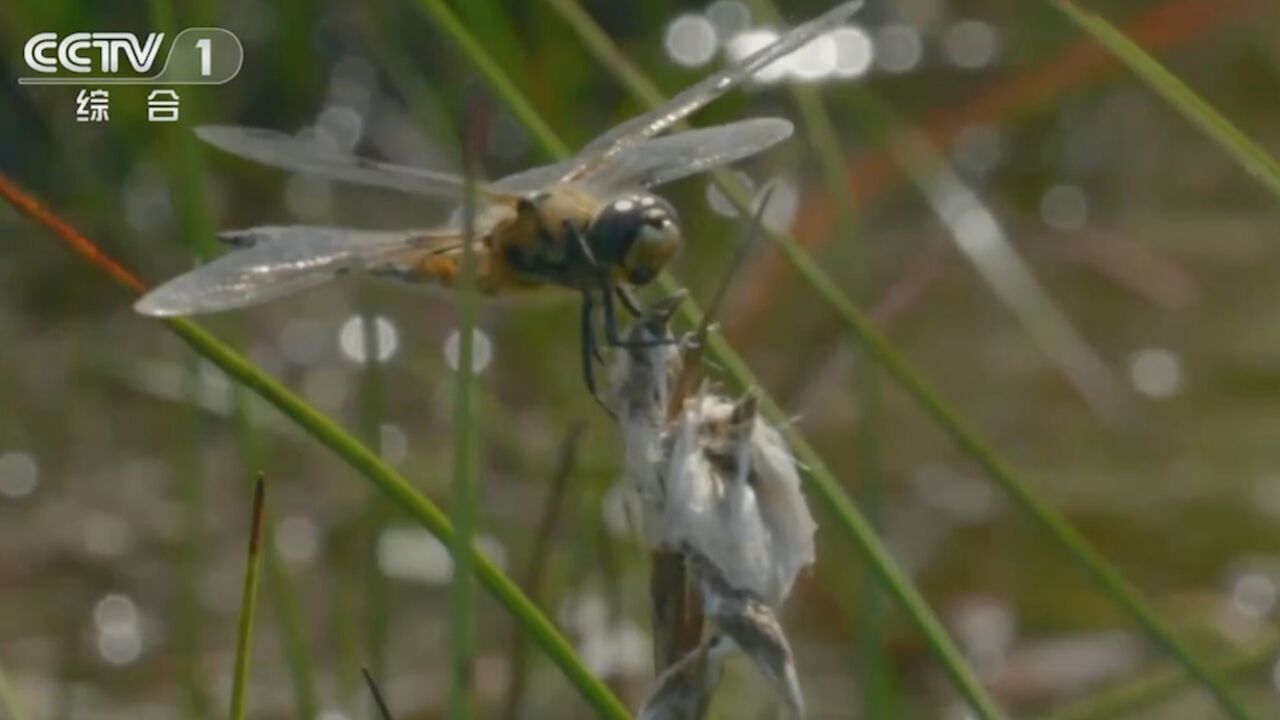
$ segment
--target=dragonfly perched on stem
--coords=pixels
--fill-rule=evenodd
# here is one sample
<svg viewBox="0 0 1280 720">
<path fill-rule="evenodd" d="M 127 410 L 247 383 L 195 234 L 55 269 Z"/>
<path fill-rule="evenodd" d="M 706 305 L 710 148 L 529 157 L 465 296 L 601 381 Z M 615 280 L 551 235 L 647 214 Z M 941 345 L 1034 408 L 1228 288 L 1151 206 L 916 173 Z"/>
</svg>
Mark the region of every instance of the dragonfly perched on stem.
<svg viewBox="0 0 1280 720">
<path fill-rule="evenodd" d="M 616 302 L 638 317 L 642 313 L 630 289 L 651 283 L 683 244 L 676 211 L 651 188 L 753 156 L 790 137 L 794 126 L 780 118 L 758 118 L 662 135 L 708 103 L 848 19 L 862 4 L 848 1 L 784 34 L 769 45 L 690 86 L 653 111 L 632 118 L 596 138 L 568 160 L 529 169 L 490 183 L 473 184 L 479 204 L 471 234 L 479 288 L 490 293 L 550 286 L 570 288 L 581 293 L 581 358 L 586 386 L 598 400 L 592 362 L 600 356 L 596 325 L 597 310 L 608 345 L 626 345 L 618 330 Z M 156 316 L 179 316 L 220 311 L 252 305 L 314 287 L 352 269 L 449 286 L 458 277 L 465 233 L 460 211 L 447 224 L 425 230 L 379 231 L 314 226 L 264 226 L 220 234 L 235 250 L 155 288 L 134 305 L 140 313 Z M 470 187 L 463 177 L 442 171 L 394 165 L 345 153 L 319 142 L 269 130 L 230 126 L 202 126 L 195 131 L 201 139 L 227 152 L 274 167 L 323 178 L 460 202 Z"/>
</svg>

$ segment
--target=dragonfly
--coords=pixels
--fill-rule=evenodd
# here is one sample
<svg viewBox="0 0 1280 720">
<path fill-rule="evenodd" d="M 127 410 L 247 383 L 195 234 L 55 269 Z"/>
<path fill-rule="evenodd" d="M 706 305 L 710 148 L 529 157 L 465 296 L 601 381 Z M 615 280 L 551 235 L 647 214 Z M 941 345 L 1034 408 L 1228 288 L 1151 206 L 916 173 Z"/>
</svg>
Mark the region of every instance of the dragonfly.
<svg viewBox="0 0 1280 720">
<path fill-rule="evenodd" d="M 681 249 L 682 235 L 676 210 L 651 189 L 756 155 L 789 138 L 794 126 L 783 118 L 757 118 L 664 134 L 707 104 L 848 19 L 862 4 L 848 1 L 788 31 L 769 44 L 683 90 L 654 110 L 631 118 L 594 139 L 567 160 L 528 169 L 492 182 L 474 182 L 450 172 L 391 164 L 344 152 L 318 141 L 271 130 L 236 126 L 203 126 L 196 129 L 198 137 L 223 151 L 266 165 L 319 178 L 451 201 L 455 209 L 449 221 L 426 229 L 391 231 L 301 225 L 256 227 L 219 233 L 233 250 L 153 289 L 134 304 L 137 311 L 148 316 L 185 316 L 246 307 L 306 290 L 354 270 L 449 287 L 457 283 L 465 251 L 470 244 L 478 288 L 493 294 L 548 287 L 568 288 L 581 294 L 581 361 L 585 385 L 599 402 L 592 362 L 601 358 L 597 321 L 611 347 L 627 347 L 618 330 L 616 303 L 636 317 L 643 313 L 631 290 L 650 284 Z M 474 213 L 461 212 L 470 192 L 477 202 Z"/>
</svg>

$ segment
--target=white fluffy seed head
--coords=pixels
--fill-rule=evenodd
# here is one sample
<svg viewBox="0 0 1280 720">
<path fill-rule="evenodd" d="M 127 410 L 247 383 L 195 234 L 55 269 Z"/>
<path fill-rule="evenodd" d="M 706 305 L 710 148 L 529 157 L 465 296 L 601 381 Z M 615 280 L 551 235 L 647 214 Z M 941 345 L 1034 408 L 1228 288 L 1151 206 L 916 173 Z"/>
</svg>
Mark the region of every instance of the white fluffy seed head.
<svg viewBox="0 0 1280 720">
<path fill-rule="evenodd" d="M 648 316 L 637 321 L 628 330 L 624 338 L 631 347 L 618 347 L 613 354 L 610 384 L 613 409 L 617 415 L 624 448 L 624 468 L 632 489 L 639 496 L 641 510 L 640 517 L 642 533 L 647 541 L 656 534 L 657 509 L 664 505 L 662 484 L 660 476 L 665 459 L 662 447 L 665 433 L 665 419 L 672 385 L 680 367 L 680 356 L 675 346 L 670 344 L 653 344 L 655 340 L 670 338 L 667 324 L 674 305 L 661 303 Z"/>
<path fill-rule="evenodd" d="M 720 395 L 705 393 L 688 400 L 683 411 L 665 431 L 662 446 L 666 459 L 658 473 L 664 504 L 651 513 L 658 518 L 651 543 L 660 548 L 674 550 L 689 546 L 717 566 L 731 585 L 755 593 L 770 605 L 779 606 L 789 593 L 799 572 L 814 561 L 813 537 L 816 527 L 802 492 L 796 467 L 778 432 L 755 413 L 754 401 L 749 398 L 735 403 Z"/>
</svg>

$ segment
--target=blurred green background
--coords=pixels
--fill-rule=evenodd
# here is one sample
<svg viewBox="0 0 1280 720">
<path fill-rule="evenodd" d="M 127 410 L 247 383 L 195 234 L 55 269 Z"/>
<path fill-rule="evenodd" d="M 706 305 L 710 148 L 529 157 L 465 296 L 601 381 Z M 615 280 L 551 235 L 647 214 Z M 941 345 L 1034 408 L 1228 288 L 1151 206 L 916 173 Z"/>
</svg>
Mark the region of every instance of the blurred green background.
<svg viewBox="0 0 1280 720">
<path fill-rule="evenodd" d="M 1248 657 L 1238 685 L 1262 718 L 1280 714 L 1275 615 L 1280 569 L 1280 390 L 1280 273 L 1274 200 L 1228 157 L 1047 3 L 871 0 L 850 25 L 763 81 L 726 96 L 693 119 L 698 126 L 753 115 L 786 115 L 801 127 L 792 141 L 740 167 L 754 187 L 775 186 L 764 221 L 797 237 L 957 408 L 1209 658 Z M 32 718 L 202 718 L 226 715 L 252 474 L 267 475 L 272 531 L 249 696 L 252 718 L 368 718 L 359 666 L 374 670 L 400 719 L 442 717 L 446 709 L 448 552 L 438 542 L 377 499 L 352 470 L 130 308 L 130 299 L 5 206 L 0 212 L 0 663 Z M 222 122 L 326 133 L 351 148 L 401 164 L 458 168 L 457 120 L 464 97 L 488 99 L 482 171 L 491 178 L 549 160 L 418 2 L 279 0 L 96 2 L 2 0 L 0 17 L 0 168 L 151 283 L 181 272 L 216 249 L 215 229 L 298 222 L 388 228 L 430 226 L 449 211 L 416 198 L 294 177 L 201 147 L 189 126 Z M 1102 702 L 1111 687 L 1161 675 L 1159 654 L 898 390 L 866 363 L 837 319 L 767 246 L 739 271 L 720 317 L 723 330 L 868 512 L 1002 705 L 1018 717 Z M 646 556 L 625 518 L 617 431 L 581 387 L 572 299 L 484 304 L 478 341 L 482 545 L 554 618 L 592 669 L 634 708 L 650 683 Z M 447 507 L 452 460 L 451 360 L 457 353 L 456 313 L 449 294 L 356 277 L 264 306 L 201 321 L 375 447 L 428 495 Z M 965 718 L 965 711 L 916 632 L 872 587 L 859 556 L 820 513 L 819 560 L 783 613 L 814 718 Z M 1265 147 L 1280 148 L 1280 10 L 1268 0 L 1109 0 L 1093 4 Z M 41 31 L 168 31 L 211 24 L 236 32 L 247 55 L 241 75 L 226 86 L 181 88 L 181 123 L 148 123 L 145 88 L 112 87 L 108 123 L 76 122 L 76 87 L 19 87 L 26 39 Z M 561 137 L 575 147 L 641 109 L 549 2 L 466 1 L 451 6 Z M 584 8 L 666 93 L 676 92 L 780 26 L 754 4 L 584 2 Z M 504 611 L 481 595 L 476 690 L 480 717 L 589 717 L 589 710 L 536 650 L 522 651 Z M 703 177 L 668 187 L 688 240 L 673 274 L 705 302 L 728 265 L 743 226 Z M 793 87 L 815 90 L 830 115 L 852 192 L 846 200 L 827 192 Z M 773 717 L 769 695 L 746 665 L 734 665 L 715 711 L 720 718 Z M 1212 718 L 1218 711 L 1194 688 L 1104 717 Z M 781 8 L 792 23 L 828 7 L 808 0 Z"/>
</svg>

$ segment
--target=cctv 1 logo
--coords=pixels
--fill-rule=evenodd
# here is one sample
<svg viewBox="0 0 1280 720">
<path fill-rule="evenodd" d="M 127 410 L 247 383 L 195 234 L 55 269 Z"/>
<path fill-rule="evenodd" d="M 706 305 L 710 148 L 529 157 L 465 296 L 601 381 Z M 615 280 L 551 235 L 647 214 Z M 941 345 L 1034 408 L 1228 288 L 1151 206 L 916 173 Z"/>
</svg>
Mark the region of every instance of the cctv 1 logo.
<svg viewBox="0 0 1280 720">
<path fill-rule="evenodd" d="M 33 35 L 24 46 L 24 59 L 28 67 L 38 75 L 19 77 L 19 84 L 40 85 L 92 84 L 177 85 L 219 85 L 231 81 L 239 72 L 244 60 L 243 46 L 235 33 L 221 28 L 186 28 L 174 37 L 162 64 L 158 63 L 165 40 L 165 33 L 149 33 L 144 36 L 125 32 L 77 32 L 64 35 L 49 32 Z"/>
</svg>

